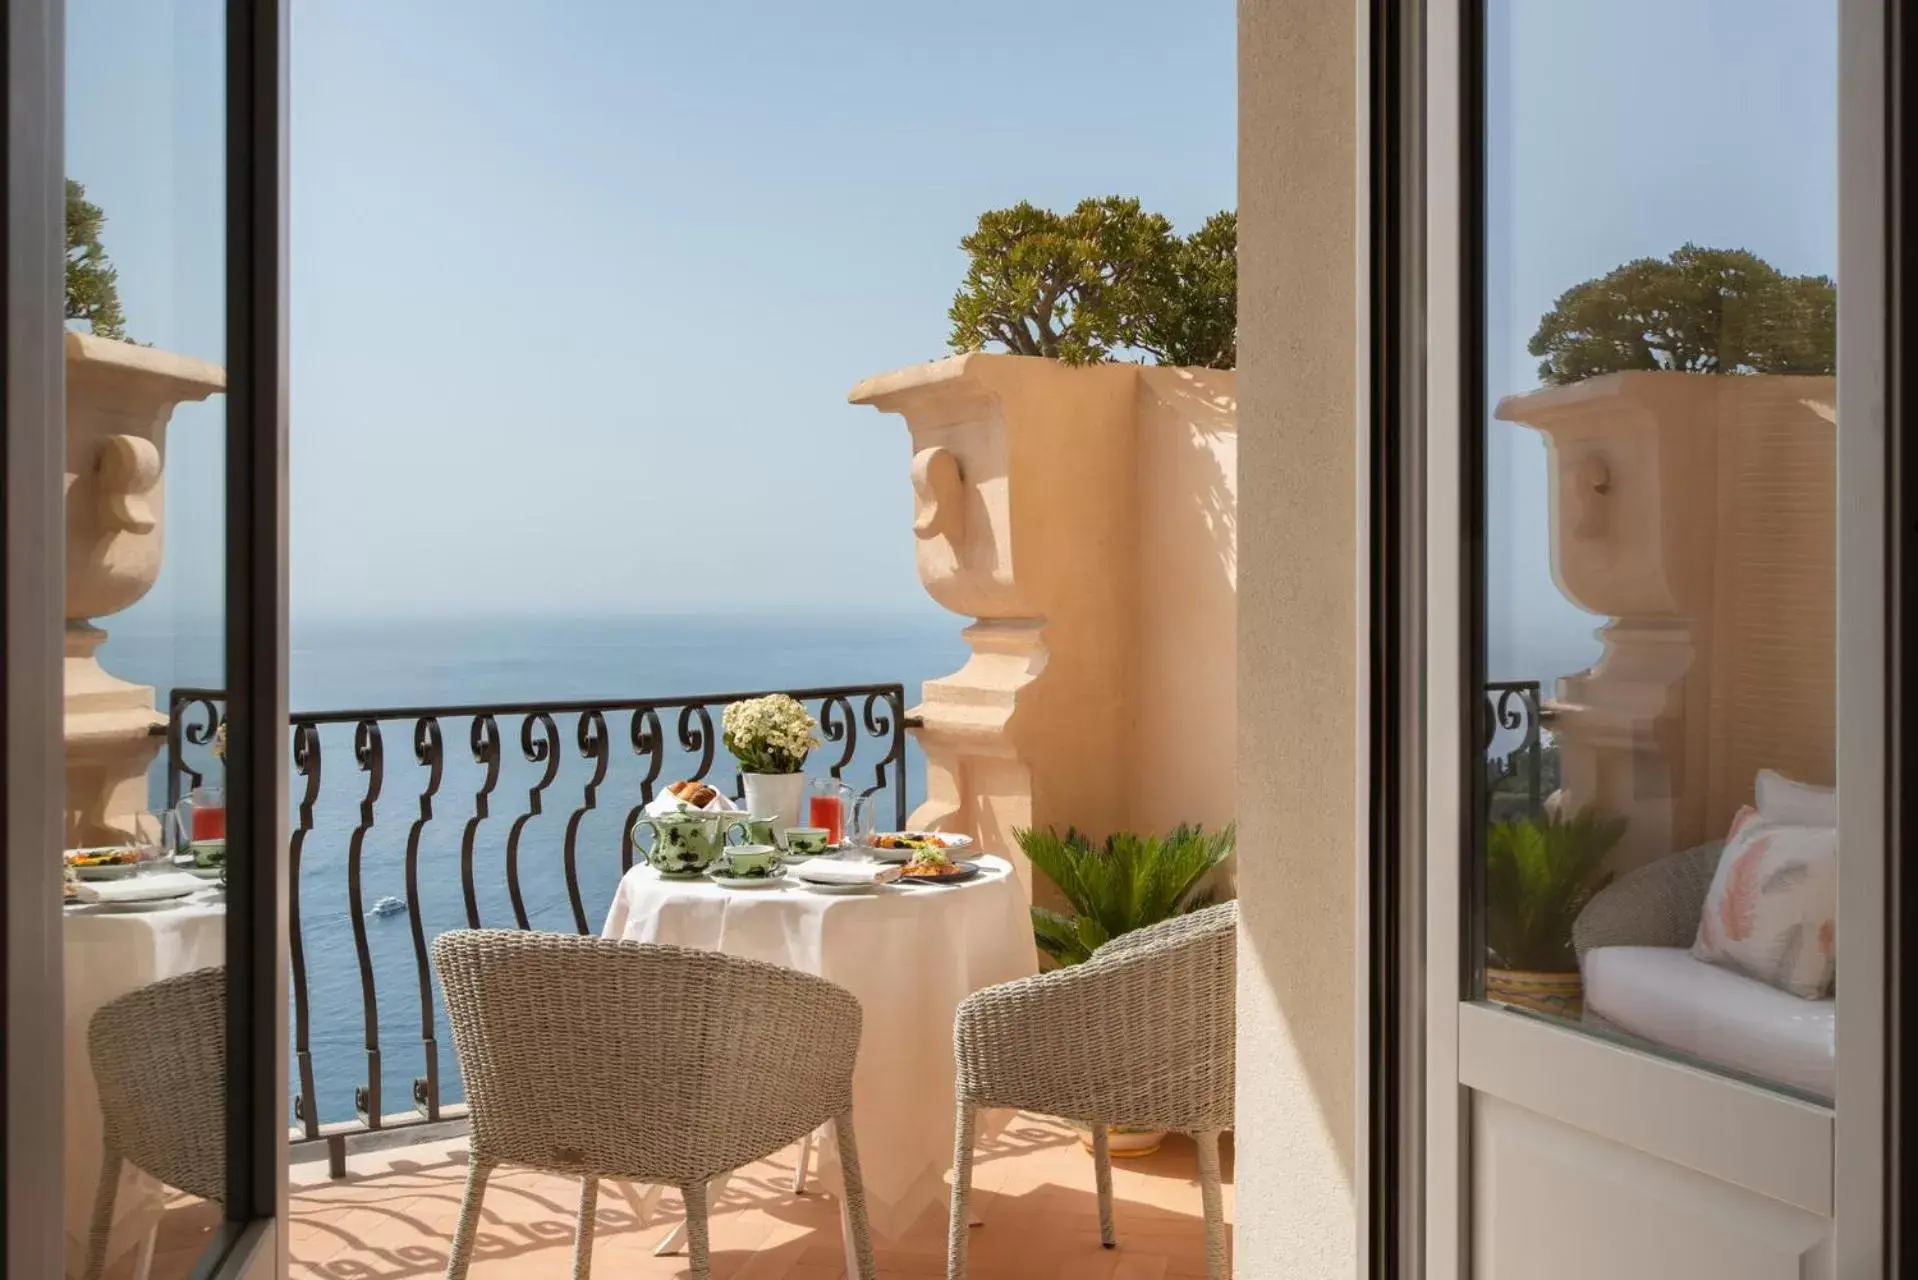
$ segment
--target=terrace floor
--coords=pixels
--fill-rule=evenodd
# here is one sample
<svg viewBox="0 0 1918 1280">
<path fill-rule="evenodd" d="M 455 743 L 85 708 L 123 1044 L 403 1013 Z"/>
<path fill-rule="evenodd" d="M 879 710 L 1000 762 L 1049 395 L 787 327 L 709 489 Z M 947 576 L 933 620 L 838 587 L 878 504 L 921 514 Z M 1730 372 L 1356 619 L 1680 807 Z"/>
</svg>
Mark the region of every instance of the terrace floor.
<svg viewBox="0 0 1918 1280">
<path fill-rule="evenodd" d="M 975 1168 L 975 1211 L 984 1222 L 973 1230 L 969 1274 L 976 1280 L 1149 1280 L 1205 1276 L 1200 1198 L 1192 1143 L 1174 1136 L 1156 1156 L 1114 1161 L 1115 1216 L 1120 1246 L 1110 1252 L 1099 1247 L 1092 1164 L 1072 1130 L 1057 1120 L 1022 1114 L 996 1140 L 981 1146 Z M 292 1169 L 292 1280 L 395 1280 L 442 1275 L 463 1188 L 466 1140 L 461 1139 L 351 1156 L 347 1180 L 329 1181 L 322 1163 Z M 712 1212 L 711 1239 L 715 1280 L 835 1280 L 845 1274 L 836 1199 L 817 1187 L 802 1198 L 789 1194 L 792 1151 L 744 1169 Z M 492 1176 L 471 1277 L 475 1279 L 570 1277 L 577 1182 L 503 1166 Z M 594 1266 L 599 1276 L 654 1280 L 690 1275 L 684 1256 L 655 1258 L 651 1250 L 680 1217 L 677 1195 L 666 1193 L 650 1226 L 638 1226 L 623 1199 L 605 1186 L 599 1199 Z M 878 1275 L 887 1279 L 944 1276 L 946 1218 L 942 1205 L 928 1212 L 901 1239 L 877 1248 Z M 207 1207 L 193 1202 L 168 1213 L 153 1271 L 155 1279 L 186 1275 L 208 1224 Z M 1226 1220 L 1234 1217 L 1230 1138 L 1224 1147 Z"/>
</svg>

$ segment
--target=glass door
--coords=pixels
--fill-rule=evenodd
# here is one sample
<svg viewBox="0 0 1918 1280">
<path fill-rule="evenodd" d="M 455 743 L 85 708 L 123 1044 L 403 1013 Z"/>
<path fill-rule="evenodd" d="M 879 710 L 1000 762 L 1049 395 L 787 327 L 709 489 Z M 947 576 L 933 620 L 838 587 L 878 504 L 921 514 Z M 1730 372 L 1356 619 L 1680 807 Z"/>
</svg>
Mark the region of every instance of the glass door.
<svg viewBox="0 0 1918 1280">
<path fill-rule="evenodd" d="M 1856 31 L 1880 20 L 1865 4 L 1466 0 L 1429 6 L 1428 700 L 1427 1260 L 1432 1276 L 1826 1275 L 1866 1234 L 1841 1232 L 1840 1124 L 1876 1114 L 1881 915 L 1883 752 L 1869 705 L 1883 690 L 1883 456 L 1872 381 L 1881 360 L 1882 313 L 1850 268 L 1881 243 L 1882 153 L 1862 86 L 1876 83 Z"/>
<path fill-rule="evenodd" d="M 20 0 L 8 4 L 6 415 L 7 1274 L 165 1277 L 285 1274 L 276 1228 L 285 1187 L 284 774 L 284 447 L 280 141 L 283 13 L 273 4 Z M 169 691 L 184 684 L 226 689 L 230 715 L 214 747 L 222 766 L 175 804 L 163 767 L 175 720 Z"/>
</svg>

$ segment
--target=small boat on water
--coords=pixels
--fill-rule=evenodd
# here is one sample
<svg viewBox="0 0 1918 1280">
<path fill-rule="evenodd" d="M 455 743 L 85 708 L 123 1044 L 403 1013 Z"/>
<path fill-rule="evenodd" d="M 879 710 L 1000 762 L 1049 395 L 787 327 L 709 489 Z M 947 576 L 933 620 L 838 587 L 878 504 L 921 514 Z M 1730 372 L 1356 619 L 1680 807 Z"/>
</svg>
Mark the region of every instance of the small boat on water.
<svg viewBox="0 0 1918 1280">
<path fill-rule="evenodd" d="M 382 917 L 397 914 L 405 911 L 406 905 L 404 900 L 395 896 L 384 896 L 375 903 L 368 912 L 369 916 Z"/>
</svg>

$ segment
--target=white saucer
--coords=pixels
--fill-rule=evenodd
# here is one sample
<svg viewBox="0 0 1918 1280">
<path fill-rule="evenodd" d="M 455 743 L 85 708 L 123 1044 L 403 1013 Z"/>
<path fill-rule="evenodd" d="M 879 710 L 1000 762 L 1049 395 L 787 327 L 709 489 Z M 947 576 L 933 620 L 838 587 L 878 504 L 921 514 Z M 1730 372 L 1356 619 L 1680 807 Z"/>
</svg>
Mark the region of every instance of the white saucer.
<svg viewBox="0 0 1918 1280">
<path fill-rule="evenodd" d="M 865 884 L 833 884 L 816 882 L 794 877 L 795 882 L 807 890 L 828 895 L 853 895 L 874 893 L 886 886 L 877 883 Z"/>
<path fill-rule="evenodd" d="M 777 869 L 767 876 L 749 877 L 736 877 L 724 876 L 716 873 L 709 876 L 713 883 L 725 888 L 737 890 L 754 890 L 776 887 L 785 883 L 787 876 L 783 869 Z"/>
</svg>

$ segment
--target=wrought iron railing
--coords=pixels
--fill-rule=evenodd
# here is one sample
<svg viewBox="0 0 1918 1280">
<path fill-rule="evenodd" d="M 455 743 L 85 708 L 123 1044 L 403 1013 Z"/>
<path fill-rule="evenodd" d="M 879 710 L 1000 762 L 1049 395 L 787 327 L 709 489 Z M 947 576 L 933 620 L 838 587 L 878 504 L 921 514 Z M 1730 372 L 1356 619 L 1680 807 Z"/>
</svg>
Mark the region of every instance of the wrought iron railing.
<svg viewBox="0 0 1918 1280">
<path fill-rule="evenodd" d="M 1518 775 L 1523 791 L 1526 815 L 1540 814 L 1545 791 L 1546 755 L 1542 731 L 1546 721 L 1540 681 L 1489 681 L 1484 689 L 1481 749 L 1487 756 L 1488 791 L 1496 795 L 1501 781 Z M 1511 742 L 1510 734 L 1519 734 L 1517 742 Z"/>
<path fill-rule="evenodd" d="M 343 1173 L 347 1138 L 456 1118 L 464 1107 L 443 1100 L 440 1052 L 444 1019 L 428 957 L 429 937 L 451 927 L 541 927 L 590 932 L 619 875 L 635 861 L 631 827 L 660 788 L 679 778 L 709 780 L 721 756 L 720 710 L 757 693 L 650 699 L 301 712 L 290 717 L 297 809 L 288 851 L 294 1060 L 293 1136 L 298 1146 L 324 1141 L 335 1173 Z M 812 762 L 867 795 L 889 790 L 892 818 L 903 827 L 906 817 L 907 721 L 902 684 L 791 689 L 816 715 L 824 745 Z M 207 780 L 224 705 L 221 691 L 179 687 L 170 696 L 166 784 L 170 805 Z M 396 1037 L 393 1001 L 381 1005 L 381 990 L 396 986 L 412 989 L 422 1073 L 412 1079 L 412 1111 L 386 1112 L 382 1104 L 383 1051 Z M 343 1098 L 320 1073 L 350 1054 L 352 978 L 357 977 L 365 1077 L 353 1089 L 352 1118 L 327 1119 L 320 1098 Z M 348 758 L 361 782 L 350 791 L 323 786 L 323 763 Z M 498 793 L 523 786 L 526 797 L 508 826 L 493 808 Z M 546 807 L 558 795 L 578 796 L 562 823 Z M 378 922 L 403 911 L 409 928 L 403 941 Z M 410 747 L 410 765 L 387 754 L 390 739 Z M 433 893 L 456 873 L 459 895 Z M 408 799 L 388 798 L 389 784 L 404 781 Z M 480 868 L 498 854 L 498 884 Z M 448 797 L 471 795 L 442 818 Z M 353 966 L 338 962 L 350 938 Z M 731 792 L 743 793 L 735 770 Z"/>
</svg>

